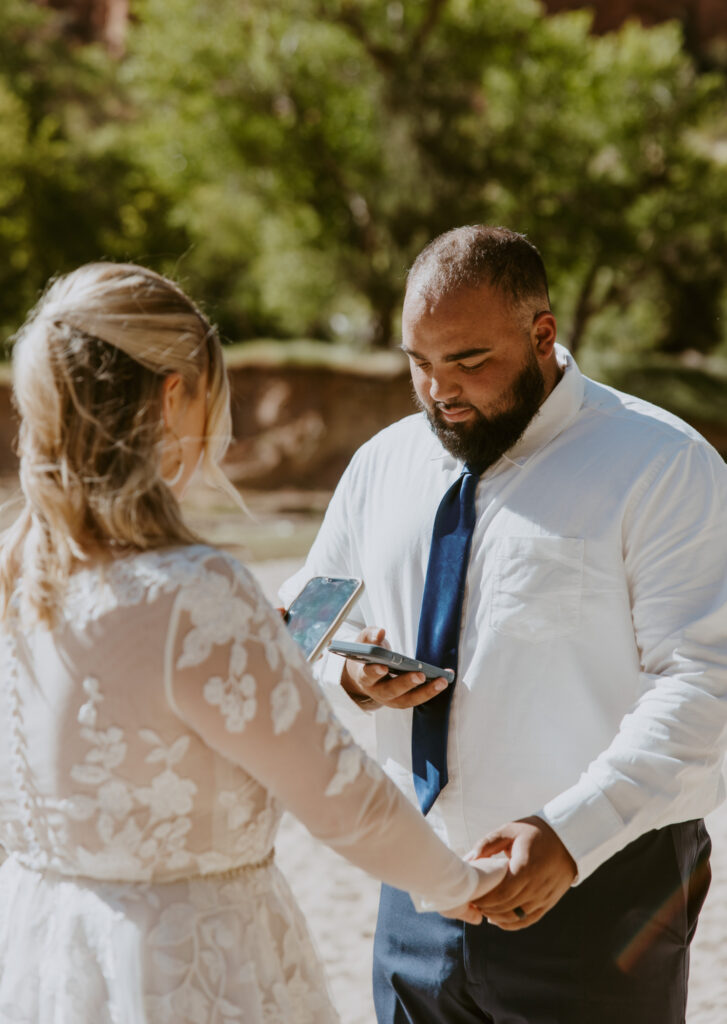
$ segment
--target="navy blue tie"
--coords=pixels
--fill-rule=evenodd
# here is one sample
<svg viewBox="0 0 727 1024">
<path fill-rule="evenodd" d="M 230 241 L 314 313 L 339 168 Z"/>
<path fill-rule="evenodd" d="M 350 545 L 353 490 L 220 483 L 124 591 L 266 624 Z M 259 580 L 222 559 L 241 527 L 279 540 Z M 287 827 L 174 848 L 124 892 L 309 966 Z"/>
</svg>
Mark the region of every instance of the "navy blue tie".
<svg viewBox="0 0 727 1024">
<path fill-rule="evenodd" d="M 477 470 L 467 465 L 459 478 L 446 492 L 437 510 L 433 531 L 419 623 L 416 658 L 443 668 L 457 669 L 461 615 L 471 543 L 476 519 L 475 496 L 479 475 Z M 413 709 L 412 740 L 412 761 L 415 790 L 422 812 L 426 815 L 447 782 L 447 744 L 449 716 L 454 682 L 435 697 Z"/>
</svg>

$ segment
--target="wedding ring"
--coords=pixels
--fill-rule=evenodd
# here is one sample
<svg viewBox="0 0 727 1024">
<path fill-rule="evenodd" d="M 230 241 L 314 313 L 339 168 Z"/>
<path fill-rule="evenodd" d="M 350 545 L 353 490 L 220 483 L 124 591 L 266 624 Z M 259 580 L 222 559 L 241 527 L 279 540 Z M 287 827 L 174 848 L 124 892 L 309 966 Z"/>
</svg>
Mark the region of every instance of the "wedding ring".
<svg viewBox="0 0 727 1024">
<path fill-rule="evenodd" d="M 519 920 L 523 920 L 526 916 L 526 913 L 521 906 L 516 906 L 513 910 L 513 912 Z"/>
</svg>

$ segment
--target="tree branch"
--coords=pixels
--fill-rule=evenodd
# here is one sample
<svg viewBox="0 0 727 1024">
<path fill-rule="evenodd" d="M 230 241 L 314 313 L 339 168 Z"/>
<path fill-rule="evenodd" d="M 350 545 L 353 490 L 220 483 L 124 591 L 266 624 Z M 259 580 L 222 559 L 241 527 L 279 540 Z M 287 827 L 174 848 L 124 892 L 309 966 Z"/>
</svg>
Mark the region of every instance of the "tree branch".
<svg viewBox="0 0 727 1024">
<path fill-rule="evenodd" d="M 587 273 L 581 287 L 570 333 L 568 344 L 569 349 L 574 354 L 579 346 L 587 323 L 595 311 L 591 301 L 596 275 L 600 265 L 597 260 L 594 260 Z"/>
<path fill-rule="evenodd" d="M 447 0 L 429 0 L 427 11 L 417 31 L 412 40 L 411 49 L 418 54 L 426 42 L 429 36 L 436 26 L 443 8 L 446 4 Z"/>
<path fill-rule="evenodd" d="M 384 72 L 389 73 L 395 68 L 398 59 L 395 51 L 388 47 L 381 46 L 372 40 L 360 15 L 352 3 L 345 3 L 338 12 L 330 12 L 322 2 L 316 6 L 319 19 L 341 25 L 348 29 L 361 44 L 372 59 Z"/>
</svg>

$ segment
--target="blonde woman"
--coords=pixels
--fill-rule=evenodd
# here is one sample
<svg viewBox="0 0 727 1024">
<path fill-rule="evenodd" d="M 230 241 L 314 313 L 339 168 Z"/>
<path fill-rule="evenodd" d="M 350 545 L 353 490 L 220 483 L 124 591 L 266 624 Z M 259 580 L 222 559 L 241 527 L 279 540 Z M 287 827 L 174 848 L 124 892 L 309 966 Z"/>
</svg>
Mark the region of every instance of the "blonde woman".
<svg viewBox="0 0 727 1024">
<path fill-rule="evenodd" d="M 233 558 L 199 542 L 182 521 L 178 501 L 198 466 L 210 480 L 228 487 L 218 465 L 229 439 L 228 387 L 217 334 L 194 304 L 170 281 L 137 265 L 90 264 L 53 282 L 17 337 L 14 353 L 15 397 L 20 416 L 20 477 L 25 506 L 0 549 L 1 686 L 0 743 L 0 842 L 8 856 L 0 870 L 0 1020 L 39 1024 L 297 1024 L 336 1020 L 305 927 L 273 860 L 273 843 L 282 807 L 288 807 L 321 839 L 373 875 L 415 894 L 421 906 L 479 922 L 469 903 L 495 880 L 455 857 L 342 729 L 311 679 L 306 664 L 247 570 Z"/>
</svg>

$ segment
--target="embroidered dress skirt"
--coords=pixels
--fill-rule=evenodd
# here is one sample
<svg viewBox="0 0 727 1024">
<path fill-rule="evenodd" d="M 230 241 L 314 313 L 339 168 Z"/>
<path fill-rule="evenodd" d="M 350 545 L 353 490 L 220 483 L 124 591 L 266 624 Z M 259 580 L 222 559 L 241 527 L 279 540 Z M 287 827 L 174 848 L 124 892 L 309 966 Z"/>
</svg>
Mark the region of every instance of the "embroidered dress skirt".
<svg viewBox="0 0 727 1024">
<path fill-rule="evenodd" d="M 0 1020 L 5 1024 L 223 1024 L 337 1024 L 338 1018 L 328 998 L 325 982 L 302 916 L 284 879 L 272 861 L 219 875 L 193 877 L 159 884 L 107 882 L 44 873 L 27 868 L 10 856 L 0 868 Z"/>
</svg>

